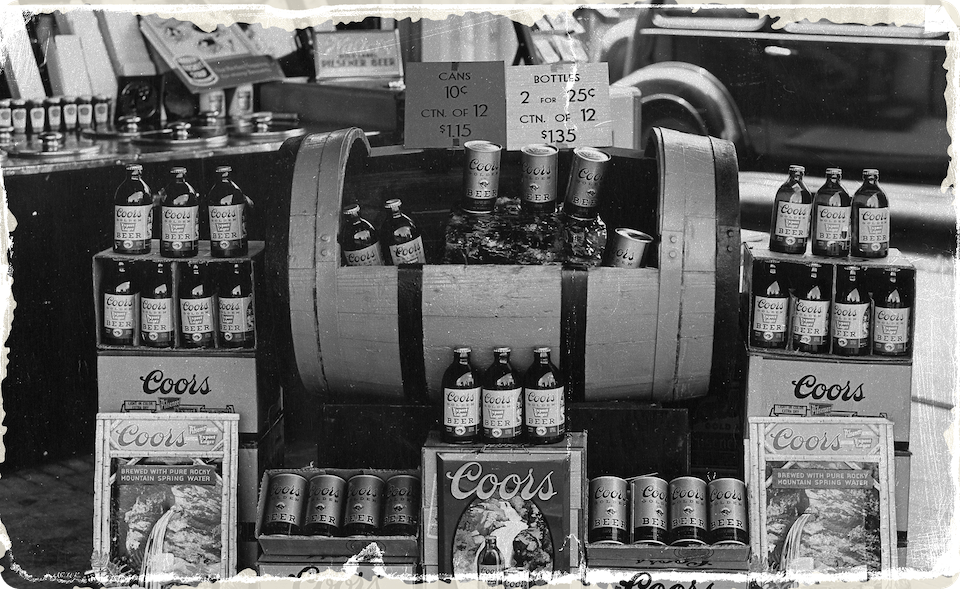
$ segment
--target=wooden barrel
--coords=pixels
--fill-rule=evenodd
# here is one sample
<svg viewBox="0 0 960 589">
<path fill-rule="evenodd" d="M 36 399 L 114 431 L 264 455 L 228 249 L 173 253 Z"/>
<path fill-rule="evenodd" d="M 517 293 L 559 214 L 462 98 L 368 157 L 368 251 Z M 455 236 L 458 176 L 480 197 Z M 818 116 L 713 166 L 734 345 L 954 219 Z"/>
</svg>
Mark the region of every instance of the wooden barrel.
<svg viewBox="0 0 960 589">
<path fill-rule="evenodd" d="M 440 265 L 438 251 L 443 245 L 443 224 L 461 189 L 463 152 L 436 150 L 371 149 L 359 128 L 300 138 L 285 148 L 295 152 L 291 188 L 287 269 L 289 312 L 293 348 L 300 377 L 308 390 L 323 392 L 333 401 L 428 401 L 438 399 L 442 373 L 451 361 L 453 347 L 470 345 L 477 368 L 489 366 L 494 346 L 511 346 L 514 367 L 523 371 L 532 362 L 534 346 L 551 345 L 576 401 L 619 399 L 670 401 L 705 396 L 710 386 L 733 377 L 718 359 L 732 359 L 736 337 L 739 254 L 737 167 L 734 149 L 727 141 L 657 129 L 645 155 L 634 151 L 610 149 L 613 158 L 604 188 L 601 214 L 609 228 L 628 225 L 658 237 L 650 268 L 630 269 L 503 265 Z M 342 204 L 360 203 L 363 216 L 378 226 L 385 199 L 401 197 L 404 210 L 422 226 L 428 251 L 427 266 L 342 267 L 337 235 Z M 519 181 L 518 153 L 503 153 L 500 194 L 508 194 Z M 561 191 L 571 159 L 568 151 L 560 156 Z"/>
</svg>

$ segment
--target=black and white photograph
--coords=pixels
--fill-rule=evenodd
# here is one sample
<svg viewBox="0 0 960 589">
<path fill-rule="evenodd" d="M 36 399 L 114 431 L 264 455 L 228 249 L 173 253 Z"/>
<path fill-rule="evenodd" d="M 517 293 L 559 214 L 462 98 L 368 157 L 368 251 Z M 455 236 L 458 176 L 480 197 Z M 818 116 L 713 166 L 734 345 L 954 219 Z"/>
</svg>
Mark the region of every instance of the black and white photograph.
<svg viewBox="0 0 960 589">
<path fill-rule="evenodd" d="M 784 589 L 814 582 L 920 582 L 946 588 L 959 573 L 956 267 L 958 240 L 955 151 L 960 6 L 951 1 L 738 4 L 649 0 L 592 4 L 320 4 L 321 0 L 132 4 L 45 0 L 0 7 L 0 234 L 3 247 L 0 388 L 0 589 L 159 588 L 235 580 L 353 584 L 456 582 L 519 589 L 545 584 L 650 589 Z"/>
</svg>

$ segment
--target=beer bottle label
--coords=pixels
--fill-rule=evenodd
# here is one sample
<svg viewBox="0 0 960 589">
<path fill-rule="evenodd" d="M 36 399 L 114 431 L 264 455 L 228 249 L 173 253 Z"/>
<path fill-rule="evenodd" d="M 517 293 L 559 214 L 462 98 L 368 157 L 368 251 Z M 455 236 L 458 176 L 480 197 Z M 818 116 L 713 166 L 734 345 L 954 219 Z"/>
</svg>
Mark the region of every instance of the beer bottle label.
<svg viewBox="0 0 960 589">
<path fill-rule="evenodd" d="M 219 321 L 219 329 L 225 340 L 230 341 L 237 335 L 254 330 L 253 296 L 243 297 L 222 297 L 218 298 Z"/>
<path fill-rule="evenodd" d="M 870 252 L 877 252 L 884 248 L 889 243 L 890 227 L 889 208 L 860 208 L 857 217 L 858 229 L 858 250 Z"/>
<path fill-rule="evenodd" d="M 564 411 L 564 387 L 549 389 L 529 389 L 525 391 L 525 408 L 524 419 L 528 432 L 532 433 L 539 437 L 554 437 L 560 434 L 560 428 L 565 426 Z"/>
<path fill-rule="evenodd" d="M 73 104 L 66 104 L 62 110 L 62 114 L 65 126 L 69 131 L 76 127 L 77 120 L 77 105 Z"/>
<path fill-rule="evenodd" d="M 161 234 L 161 240 L 172 244 L 171 246 L 174 250 L 195 248 L 198 240 L 198 205 L 189 207 L 162 207 Z"/>
<path fill-rule="evenodd" d="M 0 108 L 0 127 L 8 127 L 12 126 L 12 109 L 8 107 L 4 108 Z"/>
<path fill-rule="evenodd" d="M 471 435 L 477 432 L 480 422 L 481 387 L 470 389 L 457 389 L 445 388 L 443 392 L 443 424 L 446 430 L 459 436 Z"/>
<path fill-rule="evenodd" d="M 114 240 L 122 245 L 122 249 L 129 250 L 140 250 L 151 237 L 152 227 L 152 204 L 131 206 L 123 205 L 115 205 Z"/>
<path fill-rule="evenodd" d="M 801 342 L 811 344 L 823 344 L 827 335 L 827 318 L 829 310 L 829 301 L 818 301 L 797 299 L 793 321 L 793 334 L 798 337 Z"/>
<path fill-rule="evenodd" d="M 209 206 L 210 238 L 211 242 L 224 242 L 219 244 L 222 249 L 226 249 L 238 246 L 245 235 L 243 219 L 245 206 L 245 204 Z"/>
<path fill-rule="evenodd" d="M 833 332 L 833 337 L 837 339 L 837 344 L 842 347 L 847 347 L 847 340 L 866 340 L 869 335 L 869 303 L 854 304 L 836 303 L 834 306 L 832 326 Z"/>
<path fill-rule="evenodd" d="M 77 107 L 77 120 L 79 125 L 83 127 L 88 127 L 92 124 L 93 110 L 92 105 L 88 104 L 79 104 Z"/>
<path fill-rule="evenodd" d="M 361 249 L 352 251 L 344 250 L 347 266 L 376 266 L 383 265 L 383 261 L 380 249 L 378 244 L 374 244 Z"/>
<path fill-rule="evenodd" d="M 419 236 L 408 242 L 402 244 L 389 246 L 391 257 L 394 265 L 407 264 L 425 264 L 426 262 L 421 236 Z"/>
<path fill-rule="evenodd" d="M 812 203 L 805 204 L 801 203 L 781 202 L 778 206 L 774 232 L 777 237 L 785 238 L 788 244 L 792 244 L 797 240 L 805 240 L 809 238 Z"/>
<path fill-rule="evenodd" d="M 822 205 L 817 208 L 817 226 L 815 239 L 819 241 L 832 242 L 845 242 L 850 240 L 850 219 L 851 207 L 844 207 L 824 206 Z"/>
<path fill-rule="evenodd" d="M 194 341 L 200 341 L 204 335 L 213 332 L 213 310 L 212 297 L 203 297 L 205 298 L 187 299 L 180 300 L 181 320 L 181 331 L 190 339 Z"/>
<path fill-rule="evenodd" d="M 753 331 L 762 339 L 769 342 L 780 339 L 784 336 L 787 330 L 787 299 L 779 297 L 767 297 L 757 296 L 754 302 Z"/>
<path fill-rule="evenodd" d="M 108 121 L 109 113 L 109 106 L 107 102 L 97 102 L 93 107 L 93 113 L 94 119 L 98 125 L 100 124 L 104 124 Z"/>
<path fill-rule="evenodd" d="M 104 309 L 103 324 L 104 328 L 112 332 L 113 337 L 120 337 L 126 334 L 122 333 L 134 330 L 135 312 L 135 303 L 136 295 L 130 294 L 118 294 L 104 293 Z"/>
<path fill-rule="evenodd" d="M 906 351 L 909 340 L 909 325 L 911 309 L 907 308 L 891 308 L 876 306 L 873 315 L 873 341 L 875 350 L 890 353 L 898 353 Z"/>
<path fill-rule="evenodd" d="M 522 389 L 518 387 L 510 390 L 483 390 L 482 411 L 482 420 L 484 436 L 494 438 L 505 438 L 509 439 L 520 435 L 522 425 L 521 421 L 523 400 L 522 395 Z"/>
<path fill-rule="evenodd" d="M 503 566 L 498 564 L 478 564 L 478 574 L 481 578 L 481 580 L 486 580 L 501 576 L 503 572 Z"/>
<path fill-rule="evenodd" d="M 35 107 L 28 110 L 33 131 L 35 134 L 41 132 L 44 128 L 46 115 L 43 107 Z"/>
<path fill-rule="evenodd" d="M 25 131 L 27 126 L 27 110 L 24 108 L 16 108 L 11 110 L 12 121 L 12 125 L 16 133 L 21 133 Z"/>
<path fill-rule="evenodd" d="M 141 317 L 140 319 L 141 331 L 148 334 L 149 339 L 155 339 L 158 334 L 168 333 L 173 331 L 173 302 L 171 298 L 164 298 L 160 299 L 152 298 L 141 298 Z"/>
<path fill-rule="evenodd" d="M 51 131 L 58 131 L 61 125 L 62 117 L 62 107 L 56 106 L 51 106 L 47 112 L 47 117 Z"/>
</svg>

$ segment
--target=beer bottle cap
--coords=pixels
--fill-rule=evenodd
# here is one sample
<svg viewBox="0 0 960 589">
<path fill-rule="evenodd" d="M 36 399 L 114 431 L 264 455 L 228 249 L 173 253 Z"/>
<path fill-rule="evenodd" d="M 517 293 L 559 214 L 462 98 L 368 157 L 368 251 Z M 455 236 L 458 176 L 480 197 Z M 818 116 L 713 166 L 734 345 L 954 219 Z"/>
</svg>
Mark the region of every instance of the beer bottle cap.
<svg viewBox="0 0 960 589">
<path fill-rule="evenodd" d="M 390 199 L 385 202 L 384 207 L 391 209 L 395 211 L 399 209 L 402 203 L 400 199 L 393 198 L 395 199 Z"/>
<path fill-rule="evenodd" d="M 185 175 L 187 171 L 185 167 L 175 167 L 171 168 L 170 173 L 174 175 Z"/>
<path fill-rule="evenodd" d="M 468 354 L 472 352 L 472 349 L 469 347 L 459 347 L 454 349 L 454 353 L 459 354 Z"/>
<path fill-rule="evenodd" d="M 545 353 L 549 354 L 551 352 L 551 348 L 548 346 L 540 346 L 542 347 L 538 347 L 534 348 L 534 353 L 537 354 Z"/>
<path fill-rule="evenodd" d="M 143 168 L 144 167 L 140 164 L 130 164 L 126 165 L 125 169 L 130 172 L 141 172 Z"/>
<path fill-rule="evenodd" d="M 215 170 L 216 173 L 220 174 L 224 173 L 228 173 L 232 171 L 232 167 L 230 166 L 218 166 Z"/>
<path fill-rule="evenodd" d="M 805 167 L 801 165 L 796 165 L 794 164 L 789 166 L 789 171 L 792 172 L 796 172 L 805 173 Z"/>
<path fill-rule="evenodd" d="M 506 353 L 510 353 L 511 352 L 511 348 L 507 347 L 497 347 L 492 351 L 496 354 Z"/>
<path fill-rule="evenodd" d="M 876 169 L 863 169 L 862 173 L 864 177 L 870 176 L 874 176 L 879 177 L 879 171 Z"/>
<path fill-rule="evenodd" d="M 826 174 L 829 175 L 833 174 L 842 175 L 842 169 L 840 168 L 831 167 L 826 169 Z"/>
<path fill-rule="evenodd" d="M 349 215 L 350 214 L 359 213 L 360 209 L 359 204 L 353 204 L 351 205 L 347 205 L 343 207 L 342 212 Z"/>
</svg>

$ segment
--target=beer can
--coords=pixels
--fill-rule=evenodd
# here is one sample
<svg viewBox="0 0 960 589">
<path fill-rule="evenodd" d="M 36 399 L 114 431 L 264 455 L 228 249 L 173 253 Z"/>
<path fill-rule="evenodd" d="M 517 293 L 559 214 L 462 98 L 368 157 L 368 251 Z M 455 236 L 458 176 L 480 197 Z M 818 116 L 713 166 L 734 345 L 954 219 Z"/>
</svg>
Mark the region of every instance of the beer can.
<svg viewBox="0 0 960 589">
<path fill-rule="evenodd" d="M 296 535 L 300 533 L 304 522 L 305 501 L 308 491 L 308 483 L 306 478 L 296 473 L 278 473 L 271 476 L 268 483 L 267 496 L 264 502 L 264 509 L 261 533 L 265 535 L 275 534 Z"/>
<path fill-rule="evenodd" d="M 488 141 L 477 140 L 465 142 L 464 147 L 467 164 L 464 169 L 464 179 L 463 188 L 464 192 L 462 208 L 465 212 L 479 214 L 492 213 L 495 207 L 497 197 L 500 174 L 500 163 L 502 146 Z"/>
<path fill-rule="evenodd" d="M 748 540 L 746 501 L 746 487 L 743 481 L 732 478 L 720 478 L 712 481 L 708 484 L 708 503 L 710 542 L 715 545 L 746 545 Z"/>
<path fill-rule="evenodd" d="M 109 130 L 113 99 L 105 95 L 96 95 L 93 99 L 92 103 L 94 124 L 96 129 L 101 132 Z"/>
<path fill-rule="evenodd" d="M 217 112 L 224 116 L 225 112 L 226 99 L 224 90 L 218 89 L 199 93 L 198 104 L 200 112 Z"/>
<path fill-rule="evenodd" d="M 706 527 L 707 511 L 706 497 L 707 493 L 707 485 L 705 481 L 696 477 L 685 476 L 672 479 L 669 484 L 670 544 L 674 546 L 701 546 L 707 544 L 707 531 Z"/>
<path fill-rule="evenodd" d="M 613 476 L 603 476 L 592 479 L 589 483 L 589 491 L 590 503 L 589 507 L 590 521 L 588 529 L 588 539 L 589 543 L 625 544 L 628 539 L 628 486 L 626 480 Z"/>
<path fill-rule="evenodd" d="M 521 147 L 521 207 L 525 212 L 534 213 L 552 213 L 556 211 L 557 189 L 557 166 L 559 149 L 551 145 L 535 144 Z"/>
<path fill-rule="evenodd" d="M 385 485 L 381 531 L 382 535 L 394 535 L 415 536 L 419 520 L 420 498 L 420 479 L 412 475 L 400 474 L 388 478 Z"/>
<path fill-rule="evenodd" d="M 608 267 L 627 268 L 639 268 L 645 266 L 645 260 L 648 248 L 654 239 L 649 235 L 633 228 L 617 228 L 612 232 L 604 250 L 603 265 Z"/>
<path fill-rule="evenodd" d="M 350 478 L 347 487 L 347 499 L 345 505 L 345 519 L 344 534 L 350 536 L 358 536 L 373 535 L 379 531 L 384 480 L 375 475 L 359 474 Z"/>
<path fill-rule="evenodd" d="M 336 536 L 343 525 L 343 500 L 346 494 L 347 482 L 342 478 L 332 474 L 319 474 L 312 477 L 309 481 L 309 492 L 305 521 L 305 535 Z"/>
<path fill-rule="evenodd" d="M 611 157 L 607 153 L 593 148 L 582 147 L 574 149 L 574 157 L 566 190 L 563 211 L 569 217 L 582 220 L 592 220 L 597 216 L 600 199 L 600 193 Z"/>
<path fill-rule="evenodd" d="M 630 495 L 632 499 L 631 526 L 633 533 L 632 542 L 636 544 L 655 545 L 665 545 L 667 540 L 668 524 L 668 484 L 664 479 L 653 476 L 643 476 L 635 478 L 630 481 Z"/>
</svg>

